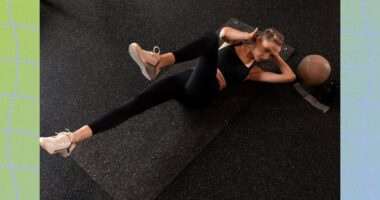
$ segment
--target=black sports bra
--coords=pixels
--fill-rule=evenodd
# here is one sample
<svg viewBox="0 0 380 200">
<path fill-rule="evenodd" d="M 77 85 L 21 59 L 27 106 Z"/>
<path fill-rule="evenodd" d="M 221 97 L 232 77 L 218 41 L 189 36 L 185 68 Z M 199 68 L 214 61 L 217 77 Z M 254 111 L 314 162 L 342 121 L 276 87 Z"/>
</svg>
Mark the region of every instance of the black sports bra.
<svg viewBox="0 0 380 200">
<path fill-rule="evenodd" d="M 227 85 L 232 85 L 240 82 L 244 80 L 247 76 L 248 75 L 253 64 L 248 68 L 242 61 L 239 57 L 235 49 L 235 46 L 240 45 L 243 43 L 241 41 L 240 43 L 229 45 L 225 47 L 224 47 L 218 51 L 218 67 L 222 73 L 226 81 Z"/>
</svg>

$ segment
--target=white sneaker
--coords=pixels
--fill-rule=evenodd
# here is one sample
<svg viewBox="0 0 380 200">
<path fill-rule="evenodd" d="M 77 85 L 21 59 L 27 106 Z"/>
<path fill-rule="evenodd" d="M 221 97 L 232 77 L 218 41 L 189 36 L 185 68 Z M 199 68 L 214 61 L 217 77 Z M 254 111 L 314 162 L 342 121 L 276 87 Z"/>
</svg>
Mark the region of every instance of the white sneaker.
<svg viewBox="0 0 380 200">
<path fill-rule="evenodd" d="M 55 133 L 57 134 L 56 136 L 46 137 L 40 137 L 40 144 L 42 148 L 46 150 L 49 154 L 55 154 L 57 153 L 64 157 L 68 157 L 76 146 L 76 144 L 72 142 L 72 133 L 67 130 L 66 128 L 66 132 L 64 131 L 59 133 Z"/>
<path fill-rule="evenodd" d="M 137 63 L 140 68 L 142 73 L 147 79 L 152 81 L 152 80 L 156 79 L 157 76 L 160 70 L 155 67 L 158 65 L 160 56 L 159 57 L 160 51 L 160 50 L 158 46 L 154 46 L 153 51 L 148 51 L 144 50 L 136 43 L 131 43 L 129 46 L 129 53 L 133 60 Z"/>
</svg>

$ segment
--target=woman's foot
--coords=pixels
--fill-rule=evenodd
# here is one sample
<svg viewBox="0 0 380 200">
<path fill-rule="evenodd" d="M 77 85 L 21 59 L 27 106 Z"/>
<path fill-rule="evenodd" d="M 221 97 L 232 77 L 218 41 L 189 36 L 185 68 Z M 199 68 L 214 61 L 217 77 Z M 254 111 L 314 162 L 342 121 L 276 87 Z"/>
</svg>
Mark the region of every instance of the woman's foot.
<svg viewBox="0 0 380 200">
<path fill-rule="evenodd" d="M 56 136 L 46 137 L 40 137 L 40 144 L 42 148 L 46 150 L 49 154 L 55 154 L 57 153 L 64 157 L 68 157 L 71 153 L 75 147 L 76 145 L 73 141 L 73 134 L 66 129 L 67 130 L 59 133 L 55 133 L 57 134 Z"/>
<path fill-rule="evenodd" d="M 129 53 L 133 60 L 137 63 L 140 68 L 143 75 L 149 80 L 155 80 L 158 74 L 159 74 L 160 68 L 157 67 L 160 61 L 160 50 L 158 46 L 154 46 L 153 51 L 148 51 L 144 50 L 136 43 L 131 43 L 129 46 Z"/>
</svg>

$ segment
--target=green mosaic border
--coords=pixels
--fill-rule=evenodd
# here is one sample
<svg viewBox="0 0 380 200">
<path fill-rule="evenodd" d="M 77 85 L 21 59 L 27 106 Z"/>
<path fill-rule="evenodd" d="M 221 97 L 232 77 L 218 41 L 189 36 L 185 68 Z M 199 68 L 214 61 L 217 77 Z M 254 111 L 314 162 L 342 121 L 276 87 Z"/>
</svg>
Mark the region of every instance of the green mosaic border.
<svg viewBox="0 0 380 200">
<path fill-rule="evenodd" d="M 380 94 L 379 88 L 380 84 L 380 19 L 379 15 L 380 1 L 376 0 L 345 0 L 341 2 L 341 83 L 342 87 L 341 96 L 341 172 L 341 199 L 380 199 L 380 136 L 379 132 Z"/>
<path fill-rule="evenodd" d="M 11 0 L 1 0 L 0 5 L 0 186 L 0 199 L 26 199 L 30 200 L 39 199 L 39 147 L 38 143 L 39 129 L 39 1 L 25 0 L 21 1 Z M 380 156 L 378 127 L 380 94 L 378 87 L 380 83 L 380 22 L 378 12 L 380 1 L 374 0 L 342 0 L 341 5 L 341 44 L 342 54 L 341 81 L 342 85 L 341 146 L 341 185 L 342 199 L 380 199 L 380 177 L 379 173 L 380 165 Z"/>
<path fill-rule="evenodd" d="M 33 200 L 39 198 L 39 146 L 38 142 L 39 134 L 39 76 L 40 72 L 39 61 L 39 1 L 33 0 L 25 0 L 21 1 L 13 0 L 2 0 L 0 3 L 0 187 L 0 200 L 23 199 Z"/>
</svg>

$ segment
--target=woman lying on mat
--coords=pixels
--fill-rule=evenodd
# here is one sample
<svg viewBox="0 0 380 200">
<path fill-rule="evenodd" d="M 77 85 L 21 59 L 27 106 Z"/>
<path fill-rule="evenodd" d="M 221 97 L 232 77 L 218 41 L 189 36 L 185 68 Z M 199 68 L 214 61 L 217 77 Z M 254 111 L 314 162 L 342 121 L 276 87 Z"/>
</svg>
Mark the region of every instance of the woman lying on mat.
<svg viewBox="0 0 380 200">
<path fill-rule="evenodd" d="M 40 146 L 51 154 L 58 153 L 64 157 L 68 157 L 78 143 L 94 135 L 117 126 L 129 118 L 145 111 L 150 108 L 172 99 L 176 100 L 189 107 L 196 109 L 204 109 L 213 101 L 220 91 L 227 87 L 243 81 L 259 81 L 273 83 L 284 83 L 293 81 L 296 77 L 290 67 L 279 55 L 284 43 L 283 35 L 273 28 L 268 28 L 258 35 L 257 28 L 252 32 L 244 32 L 225 26 L 218 35 L 213 32 L 207 32 L 200 37 L 175 51 L 161 54 L 159 47 L 155 46 L 152 51 L 143 50 L 137 43 L 130 44 L 129 49 L 130 55 L 140 68 L 143 75 L 151 81 L 155 80 L 162 68 L 197 58 L 197 63 L 194 69 L 190 69 L 156 81 L 138 94 L 121 105 L 106 113 L 102 116 L 73 132 L 65 131 L 59 133 L 55 136 L 40 138 Z M 281 71 L 280 74 L 261 70 L 255 63 L 270 59 L 271 57 Z M 224 42 L 219 49 L 219 38 L 221 38 Z"/>
</svg>

